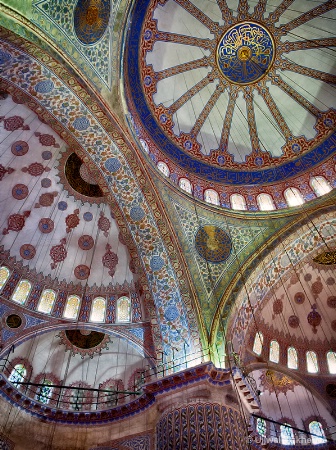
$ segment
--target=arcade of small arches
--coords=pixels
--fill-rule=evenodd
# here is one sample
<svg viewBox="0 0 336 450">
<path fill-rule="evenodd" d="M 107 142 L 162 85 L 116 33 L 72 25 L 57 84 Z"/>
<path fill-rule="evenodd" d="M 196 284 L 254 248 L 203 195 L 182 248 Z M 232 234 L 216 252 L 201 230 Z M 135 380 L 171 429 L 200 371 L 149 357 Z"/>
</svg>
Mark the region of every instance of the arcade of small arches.
<svg viewBox="0 0 336 450">
<path fill-rule="evenodd" d="M 315 351 L 307 350 L 301 355 L 299 356 L 305 356 L 306 366 L 305 368 L 308 373 L 315 374 L 320 372 L 318 357 Z M 302 359 L 298 357 L 298 352 L 294 346 L 288 346 L 287 351 L 287 367 L 294 370 L 303 369 L 302 364 Z M 280 363 L 280 346 L 277 340 L 271 339 L 269 347 L 269 361 L 276 364 Z M 336 352 L 329 349 L 325 354 L 329 374 L 336 374 Z M 253 345 L 253 352 L 258 356 L 262 355 L 264 335 L 260 332 L 256 332 Z"/>
<path fill-rule="evenodd" d="M 303 195 L 299 188 L 295 187 L 289 187 L 284 190 L 283 195 L 287 207 L 294 207 L 302 205 L 312 198 L 320 197 L 330 192 L 333 188 L 329 181 L 323 176 L 311 176 L 310 179 L 309 184 L 314 194 L 308 198 Z M 274 201 L 274 199 L 271 194 L 265 193 L 259 193 L 256 198 L 257 206 L 260 211 L 271 211 L 279 208 Z M 242 194 L 235 193 L 230 195 L 230 207 L 234 210 L 256 210 L 252 207 L 248 208 L 246 200 Z M 205 189 L 203 195 L 203 200 L 208 203 L 218 206 L 221 206 L 220 195 L 215 189 Z M 193 186 L 189 179 L 184 177 L 180 177 L 177 182 L 180 189 L 193 196 Z M 164 161 L 160 161 L 156 164 L 158 169 L 165 177 L 170 178 L 170 171 L 168 166 Z"/>
</svg>

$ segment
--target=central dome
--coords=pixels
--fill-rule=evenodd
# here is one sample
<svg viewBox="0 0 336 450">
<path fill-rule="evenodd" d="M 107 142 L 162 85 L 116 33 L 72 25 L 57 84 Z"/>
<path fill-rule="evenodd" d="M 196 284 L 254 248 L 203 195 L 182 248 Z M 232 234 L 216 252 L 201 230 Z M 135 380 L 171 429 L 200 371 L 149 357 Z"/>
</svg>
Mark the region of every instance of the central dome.
<svg viewBox="0 0 336 450">
<path fill-rule="evenodd" d="M 257 23 L 249 22 L 244 22 L 233 26 L 226 31 L 220 40 L 216 54 L 218 66 L 223 76 L 230 82 L 242 85 L 246 85 L 260 80 L 269 70 L 273 62 L 274 56 L 274 44 L 270 33 L 263 27 Z"/>
</svg>

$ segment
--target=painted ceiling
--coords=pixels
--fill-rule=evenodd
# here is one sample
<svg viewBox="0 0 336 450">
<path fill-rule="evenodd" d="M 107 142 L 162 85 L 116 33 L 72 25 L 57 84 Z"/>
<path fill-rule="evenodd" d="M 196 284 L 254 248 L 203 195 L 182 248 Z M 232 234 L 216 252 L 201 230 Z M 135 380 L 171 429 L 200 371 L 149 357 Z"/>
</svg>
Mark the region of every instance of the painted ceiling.
<svg viewBox="0 0 336 450">
<path fill-rule="evenodd" d="M 170 181 L 174 183 L 181 176 L 189 178 L 195 190 L 213 186 L 221 195 L 221 204 L 226 205 L 226 194 L 235 191 L 240 193 L 284 191 L 285 187 L 302 184 L 307 171 L 317 169 L 325 162 L 324 172 L 334 171 L 333 155 L 335 150 L 335 93 L 334 86 L 336 79 L 333 47 L 336 41 L 334 37 L 334 1 L 312 2 L 298 0 L 250 3 L 246 1 L 191 2 L 187 0 L 150 1 L 142 0 L 135 3 L 125 49 L 125 83 L 129 108 L 136 133 L 153 160 L 166 162 L 170 170 Z M 333 172 L 331 183 L 335 180 Z"/>
</svg>

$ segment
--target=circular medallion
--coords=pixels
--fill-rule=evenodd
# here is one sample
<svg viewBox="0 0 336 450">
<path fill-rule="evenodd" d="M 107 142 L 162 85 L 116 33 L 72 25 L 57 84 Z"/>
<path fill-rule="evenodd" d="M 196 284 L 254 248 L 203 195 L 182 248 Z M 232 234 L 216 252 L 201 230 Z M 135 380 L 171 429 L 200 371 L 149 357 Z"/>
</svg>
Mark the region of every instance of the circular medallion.
<svg viewBox="0 0 336 450">
<path fill-rule="evenodd" d="M 205 225 L 198 230 L 195 237 L 195 246 L 199 254 L 206 260 L 210 262 L 216 263 L 220 263 L 226 261 L 230 255 L 232 246 L 231 240 L 229 236 L 225 231 L 218 227 L 211 225 Z"/>
<path fill-rule="evenodd" d="M 22 320 L 20 316 L 16 314 L 12 314 L 7 317 L 6 322 L 7 326 L 11 328 L 18 328 L 21 326 L 22 322 Z"/>
<path fill-rule="evenodd" d="M 223 76 L 230 82 L 235 84 L 246 85 L 260 80 L 269 70 L 272 64 L 275 55 L 273 38 L 266 29 L 260 25 L 252 22 L 245 22 L 234 25 L 225 32 L 218 45 L 216 54 L 218 66 Z"/>
<path fill-rule="evenodd" d="M 41 181 L 41 186 L 44 188 L 48 188 L 50 187 L 52 183 L 50 179 L 46 178 L 43 178 Z"/>
<path fill-rule="evenodd" d="M 12 190 L 12 195 L 15 199 L 20 200 L 25 199 L 29 193 L 28 188 L 26 185 L 22 184 L 18 184 L 14 186 Z"/>
<path fill-rule="evenodd" d="M 297 292 L 294 296 L 294 301 L 298 304 L 303 304 L 305 300 L 305 296 L 304 293 L 300 292 Z"/>
<path fill-rule="evenodd" d="M 11 147 L 11 152 L 16 156 L 22 156 L 26 154 L 28 152 L 29 148 L 28 143 L 24 141 L 17 141 L 13 143 Z"/>
<path fill-rule="evenodd" d="M 299 317 L 295 315 L 291 315 L 288 319 L 288 323 L 291 328 L 297 328 L 299 326 L 300 322 Z"/>
<path fill-rule="evenodd" d="M 36 254 L 36 250 L 34 246 L 30 244 L 25 244 L 20 247 L 20 254 L 23 259 L 29 260 L 33 258 L 34 258 L 35 254 Z"/>
<path fill-rule="evenodd" d="M 54 223 L 52 219 L 48 218 L 44 218 L 40 219 L 38 227 L 41 232 L 45 234 L 52 232 L 54 228 Z"/>
<path fill-rule="evenodd" d="M 77 279 L 82 280 L 84 280 L 88 278 L 90 274 L 90 269 L 88 266 L 84 265 L 79 265 L 74 269 L 74 273 Z"/>
<path fill-rule="evenodd" d="M 89 235 L 83 235 L 79 238 L 78 242 L 78 246 L 83 250 L 89 250 L 93 247 L 94 243 L 94 242 L 93 238 Z"/>
<path fill-rule="evenodd" d="M 84 220 L 88 222 L 92 221 L 93 217 L 92 213 L 88 212 L 85 212 L 83 215 Z"/>
<path fill-rule="evenodd" d="M 86 45 L 95 43 L 102 37 L 108 25 L 110 14 L 110 0 L 78 0 L 74 13 L 74 29 L 79 40 Z"/>
</svg>

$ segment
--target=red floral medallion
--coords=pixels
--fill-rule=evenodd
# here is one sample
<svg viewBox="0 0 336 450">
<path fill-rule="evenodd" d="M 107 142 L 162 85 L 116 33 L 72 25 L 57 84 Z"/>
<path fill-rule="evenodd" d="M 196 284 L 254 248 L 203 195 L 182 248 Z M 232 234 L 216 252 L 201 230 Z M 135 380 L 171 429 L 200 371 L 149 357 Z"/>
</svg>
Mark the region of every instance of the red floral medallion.
<svg viewBox="0 0 336 450">
<path fill-rule="evenodd" d="M 67 255 L 67 251 L 65 247 L 66 241 L 64 237 L 62 240 L 61 238 L 60 244 L 56 245 L 51 248 L 50 253 L 51 258 L 53 261 L 51 264 L 51 268 L 54 269 L 56 268 L 58 263 L 63 261 L 66 259 Z"/>
<path fill-rule="evenodd" d="M 58 143 L 56 143 L 55 137 L 49 134 L 42 134 L 38 132 L 34 132 L 35 136 L 39 138 L 39 142 L 44 146 L 52 146 L 56 148 L 58 148 L 60 147 Z"/>
<path fill-rule="evenodd" d="M 77 227 L 80 221 L 79 214 L 79 209 L 76 209 L 73 214 L 68 215 L 65 220 L 67 226 L 66 231 L 68 233 L 73 229 Z"/>
<path fill-rule="evenodd" d="M 98 228 L 102 231 L 104 232 L 104 236 L 106 237 L 108 236 L 108 232 L 110 228 L 111 223 L 109 219 L 105 216 L 103 212 L 101 210 L 100 215 L 100 217 L 98 221 Z"/>
<path fill-rule="evenodd" d="M 18 116 L 14 116 L 7 118 L 6 119 L 4 115 L 0 117 L 0 122 L 4 121 L 4 127 L 6 131 L 12 131 L 10 132 L 17 130 L 21 128 L 24 130 L 29 130 L 30 128 L 28 125 L 24 125 L 24 120 L 22 117 Z"/>
<path fill-rule="evenodd" d="M 24 172 L 28 172 L 31 176 L 40 176 L 45 170 L 46 172 L 50 171 L 50 168 L 46 167 L 45 167 L 40 163 L 36 162 L 31 164 L 27 167 L 23 167 L 21 170 Z"/>
<path fill-rule="evenodd" d="M 18 231 L 22 230 L 25 224 L 26 217 L 30 217 L 29 216 L 31 212 L 30 211 L 26 211 L 22 214 L 13 214 L 8 217 L 7 221 L 8 225 L 7 228 L 3 228 L 3 235 L 7 234 L 10 230 L 18 232 Z"/>
<path fill-rule="evenodd" d="M 84 280 L 88 278 L 90 274 L 90 269 L 88 266 L 84 265 L 79 265 L 75 268 L 74 273 L 77 279 L 82 280 Z"/>
<path fill-rule="evenodd" d="M 102 260 L 103 266 L 108 268 L 110 272 L 108 272 L 111 277 L 113 277 L 115 273 L 116 267 L 118 263 L 118 255 L 111 251 L 111 247 L 108 243 L 106 246 L 106 252 L 103 257 Z"/>
<path fill-rule="evenodd" d="M 16 200 L 21 200 L 25 199 L 28 195 L 29 191 L 27 186 L 23 184 L 18 184 L 14 186 L 12 190 L 12 194 L 13 198 L 18 199 Z"/>
</svg>

